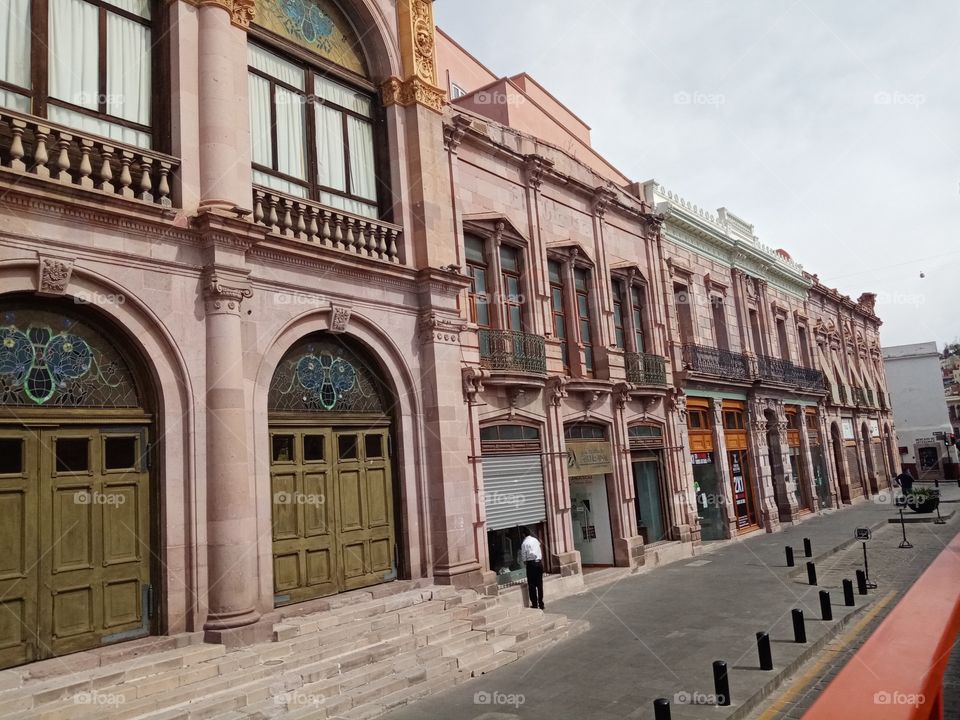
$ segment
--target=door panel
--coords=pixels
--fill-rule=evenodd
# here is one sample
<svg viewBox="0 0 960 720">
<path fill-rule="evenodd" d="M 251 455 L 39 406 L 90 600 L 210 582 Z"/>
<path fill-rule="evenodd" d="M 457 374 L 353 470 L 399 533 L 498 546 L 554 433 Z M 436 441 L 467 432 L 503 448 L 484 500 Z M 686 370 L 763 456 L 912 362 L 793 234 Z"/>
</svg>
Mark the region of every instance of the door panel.
<svg viewBox="0 0 960 720">
<path fill-rule="evenodd" d="M 36 481 L 37 434 L 28 430 L 8 430 L 0 428 L 0 519 L 0 631 L 0 668 L 21 664 L 36 659 L 37 598 L 39 583 L 37 564 L 38 548 L 38 491 Z"/>
<path fill-rule="evenodd" d="M 150 630 L 144 599 L 150 584 L 149 521 L 149 473 L 144 466 L 145 430 L 125 430 L 73 428 L 42 431 L 39 442 L 39 475 L 41 492 L 40 539 L 44 551 L 40 558 L 40 634 L 44 655 L 57 655 L 100 646 L 106 643 L 148 635 Z"/>
</svg>

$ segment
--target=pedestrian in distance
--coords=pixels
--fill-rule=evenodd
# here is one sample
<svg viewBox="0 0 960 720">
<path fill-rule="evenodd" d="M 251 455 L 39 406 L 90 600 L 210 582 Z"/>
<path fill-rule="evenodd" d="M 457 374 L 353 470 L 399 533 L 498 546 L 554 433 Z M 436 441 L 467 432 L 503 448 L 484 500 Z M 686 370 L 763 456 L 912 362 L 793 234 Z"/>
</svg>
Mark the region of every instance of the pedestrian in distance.
<svg viewBox="0 0 960 720">
<path fill-rule="evenodd" d="M 544 610 L 543 595 L 543 560 L 541 543 L 533 536 L 527 528 L 522 528 L 522 534 L 524 538 L 521 545 L 520 558 L 525 565 L 530 599 L 530 608 Z"/>
<path fill-rule="evenodd" d="M 894 479 L 900 487 L 904 496 L 909 496 L 912 492 L 912 488 L 914 483 L 914 479 L 911 474 L 904 469 L 902 469 L 901 473 Z"/>
</svg>

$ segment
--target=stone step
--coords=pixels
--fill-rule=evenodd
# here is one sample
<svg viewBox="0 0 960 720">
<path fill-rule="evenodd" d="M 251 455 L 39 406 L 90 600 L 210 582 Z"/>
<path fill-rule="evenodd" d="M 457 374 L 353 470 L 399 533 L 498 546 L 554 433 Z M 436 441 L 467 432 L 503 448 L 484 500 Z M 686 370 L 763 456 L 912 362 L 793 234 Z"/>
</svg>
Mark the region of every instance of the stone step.
<svg viewBox="0 0 960 720">
<path fill-rule="evenodd" d="M 474 665 L 467 664 L 461 669 L 473 677 L 477 677 L 497 669 L 516 660 L 518 656 L 508 650 L 506 651 L 499 651 L 489 658 Z"/>
<path fill-rule="evenodd" d="M 426 639 L 426 645 L 440 643 L 457 636 L 472 632 L 472 623 L 468 620 L 447 620 L 446 622 L 430 627 L 422 634 Z"/>
<path fill-rule="evenodd" d="M 541 634 L 516 643 L 510 648 L 509 652 L 514 653 L 518 658 L 541 651 L 558 641 L 573 637 L 589 629 L 589 622 L 583 620 L 571 622 L 563 627 L 555 628 Z"/>
</svg>

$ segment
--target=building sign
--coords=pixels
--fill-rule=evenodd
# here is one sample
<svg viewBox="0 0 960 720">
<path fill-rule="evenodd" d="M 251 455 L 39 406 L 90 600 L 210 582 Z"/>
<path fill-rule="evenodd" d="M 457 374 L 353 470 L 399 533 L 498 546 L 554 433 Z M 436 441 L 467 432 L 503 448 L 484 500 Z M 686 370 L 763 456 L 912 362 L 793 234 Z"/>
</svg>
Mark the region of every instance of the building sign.
<svg viewBox="0 0 960 720">
<path fill-rule="evenodd" d="M 870 426 L 871 436 L 875 438 L 879 438 L 880 434 L 879 421 L 876 419 L 870 419 Z"/>
<path fill-rule="evenodd" d="M 746 492 L 744 472 L 742 465 L 742 451 L 735 450 L 730 452 L 731 470 L 734 494 L 734 501 L 737 518 L 737 525 L 738 529 L 744 528 L 751 524 Z"/>
<path fill-rule="evenodd" d="M 870 528 L 855 528 L 855 539 L 859 541 L 867 541 L 871 539 L 871 532 Z"/>
<path fill-rule="evenodd" d="M 703 452 L 699 453 L 691 453 L 691 461 L 692 465 L 703 465 L 712 464 L 714 461 L 712 452 Z"/>
<path fill-rule="evenodd" d="M 855 433 L 853 420 L 849 418 L 841 418 L 842 428 L 842 435 L 844 440 L 855 440 Z"/>
<path fill-rule="evenodd" d="M 608 474 L 613 472 L 612 448 L 609 442 L 601 441 L 580 441 L 568 440 L 566 444 L 567 452 L 568 477 L 579 477 Z"/>
</svg>

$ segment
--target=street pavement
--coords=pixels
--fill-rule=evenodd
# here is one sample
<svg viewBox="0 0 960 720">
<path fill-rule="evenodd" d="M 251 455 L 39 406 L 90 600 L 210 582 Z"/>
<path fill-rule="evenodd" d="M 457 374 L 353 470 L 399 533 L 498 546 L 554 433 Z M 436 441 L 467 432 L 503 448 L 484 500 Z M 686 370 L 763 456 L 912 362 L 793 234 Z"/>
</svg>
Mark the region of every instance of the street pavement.
<svg viewBox="0 0 960 720">
<path fill-rule="evenodd" d="M 779 686 L 790 685 L 792 673 L 841 631 L 869 611 L 871 603 L 881 601 L 877 621 L 958 531 L 957 514 L 946 525 L 916 524 L 905 526 L 913 550 L 900 550 L 901 527 L 885 522 L 897 514 L 891 503 L 866 502 L 838 511 L 825 513 L 775 534 L 757 533 L 736 542 L 706 545 L 703 555 L 554 602 L 546 597 L 547 610 L 589 620 L 590 631 L 471 681 L 383 716 L 391 720 L 521 720 L 654 718 L 653 700 L 660 697 L 671 699 L 673 719 L 742 718 L 775 702 Z M 862 548 L 852 541 L 856 527 L 874 527 L 873 538 L 868 544 L 870 576 L 880 586 L 865 596 L 856 596 L 856 608 L 844 608 L 840 582 L 862 566 Z M 715 707 L 712 661 L 726 661 L 731 685 L 731 706 Z M 775 668 L 771 673 L 759 670 L 755 632 L 769 632 Z M 820 585 L 808 586 L 802 538 L 811 538 Z M 808 643 L 794 643 L 791 615 L 793 609 L 803 610 Z M 819 589 L 831 592 L 833 621 L 820 621 Z M 804 705 L 794 701 L 770 717 L 796 717 Z M 793 546 L 798 568 L 785 567 L 785 545 Z M 822 686 L 817 686 L 795 699 L 809 704 Z M 944 501 L 960 499 L 956 486 L 944 488 Z M 944 511 L 960 507 L 960 503 L 944 503 Z"/>
</svg>

